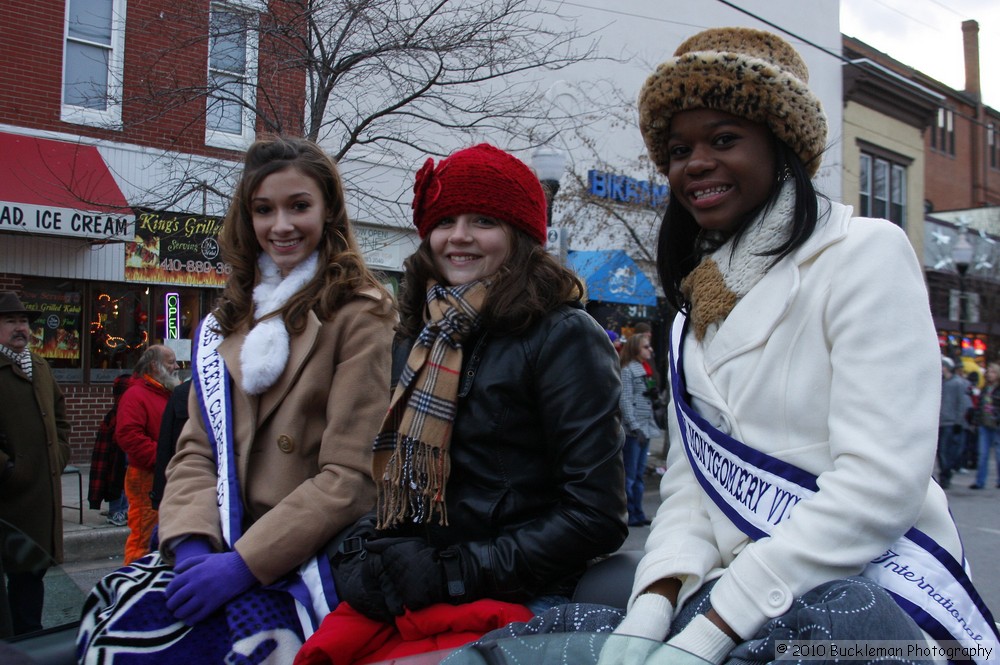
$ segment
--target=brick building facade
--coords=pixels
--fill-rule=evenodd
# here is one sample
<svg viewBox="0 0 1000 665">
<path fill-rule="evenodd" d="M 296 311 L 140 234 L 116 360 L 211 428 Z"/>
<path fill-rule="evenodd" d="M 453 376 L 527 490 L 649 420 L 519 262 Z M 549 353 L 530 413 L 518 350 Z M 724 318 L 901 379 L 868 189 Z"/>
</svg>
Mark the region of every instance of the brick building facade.
<svg viewBox="0 0 1000 665">
<path fill-rule="evenodd" d="M 171 328 L 189 334 L 210 306 L 226 276 L 211 249 L 243 149 L 261 132 L 301 134 L 306 76 L 275 32 L 260 28 L 294 21 L 289 4 L 276 0 L 9 0 L 0 5 L 0 145 L 0 288 L 18 291 L 26 303 L 47 313 L 36 322 L 32 348 L 49 359 L 67 397 L 74 462 L 87 462 L 98 423 L 111 404 L 111 380 L 130 369 L 143 349 L 170 336 Z M 168 228 L 188 229 L 184 242 L 166 237 Z M 189 255 L 199 245 L 206 258 Z"/>
<path fill-rule="evenodd" d="M 890 174 L 907 173 L 918 164 L 922 181 L 902 180 L 903 186 L 922 188 L 922 229 L 907 228 L 919 255 L 923 259 L 931 306 L 944 354 L 965 358 L 982 367 L 987 360 L 1000 360 L 1000 257 L 994 249 L 1000 239 L 1000 224 L 990 221 L 997 215 L 979 215 L 977 211 L 1000 207 L 1000 112 L 982 103 L 978 24 L 974 19 L 962 22 L 966 85 L 957 91 L 852 37 L 843 36 L 843 51 L 846 59 L 882 69 L 910 85 L 925 100 L 919 104 L 884 95 L 877 101 L 880 106 L 897 102 L 896 114 L 912 116 L 925 110 L 927 100 L 937 100 L 923 129 L 920 154 L 900 150 L 883 152 L 872 158 L 882 160 Z M 959 270 L 951 254 L 960 235 L 964 235 L 973 247 L 973 259 Z M 897 179 L 886 178 L 883 185 L 886 198 L 896 196 Z M 856 177 L 846 163 L 845 178 Z M 855 199 L 846 202 L 859 205 Z"/>
</svg>

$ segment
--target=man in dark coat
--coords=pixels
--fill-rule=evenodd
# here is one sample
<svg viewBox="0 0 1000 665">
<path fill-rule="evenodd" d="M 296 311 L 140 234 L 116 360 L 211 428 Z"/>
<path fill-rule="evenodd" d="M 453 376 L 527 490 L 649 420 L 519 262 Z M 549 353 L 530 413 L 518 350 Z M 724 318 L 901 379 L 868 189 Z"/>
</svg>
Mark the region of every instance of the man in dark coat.
<svg viewBox="0 0 1000 665">
<path fill-rule="evenodd" d="M 61 562 L 63 555 L 61 474 L 70 456 L 68 438 L 70 427 L 66 417 L 64 397 L 45 360 L 29 351 L 30 323 L 39 314 L 25 308 L 15 293 L 0 290 L 0 405 L 0 430 L 5 435 L 0 441 L 0 559 L 9 607 L 9 625 L 0 620 L 0 634 L 6 629 L 18 634 L 40 629 L 44 591 L 43 576 L 50 565 Z"/>
<path fill-rule="evenodd" d="M 151 497 L 153 508 L 159 511 L 159 505 L 164 493 L 166 480 L 165 476 L 166 468 L 175 453 L 180 434 L 189 417 L 188 412 L 188 399 L 192 382 L 189 378 L 173 389 L 163 416 L 157 444 L 157 453 Z"/>
</svg>

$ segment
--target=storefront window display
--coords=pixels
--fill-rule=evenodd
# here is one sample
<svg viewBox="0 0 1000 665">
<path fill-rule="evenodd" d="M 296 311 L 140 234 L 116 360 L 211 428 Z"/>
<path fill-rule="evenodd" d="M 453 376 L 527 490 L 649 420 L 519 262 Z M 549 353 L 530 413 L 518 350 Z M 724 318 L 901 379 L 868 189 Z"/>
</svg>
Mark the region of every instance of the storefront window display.
<svg viewBox="0 0 1000 665">
<path fill-rule="evenodd" d="M 109 383 L 121 374 L 130 372 L 141 355 L 150 344 L 165 343 L 174 349 L 183 370 L 189 368 L 191 340 L 204 317 L 222 290 L 214 289 L 74 280 L 30 279 L 24 282 L 20 296 L 26 307 L 42 312 L 31 324 L 32 331 L 31 350 L 48 360 L 59 383 Z"/>
<path fill-rule="evenodd" d="M 83 375 L 83 299 L 79 283 L 72 281 L 57 282 L 33 281 L 26 284 L 20 297 L 26 308 L 42 312 L 31 324 L 32 334 L 30 345 L 31 351 L 47 359 L 57 380 L 65 382 L 80 382 Z"/>
<path fill-rule="evenodd" d="M 213 290 L 186 288 L 178 288 L 174 286 L 157 286 L 150 289 L 155 323 L 153 330 L 155 338 L 173 349 L 186 378 L 190 365 L 191 355 L 191 342 L 204 316 L 211 308 L 217 292 Z"/>
<path fill-rule="evenodd" d="M 90 380 L 94 382 L 111 381 L 120 374 L 132 368 L 150 341 L 148 305 L 146 295 L 147 288 L 117 283 L 92 283 L 89 316 Z"/>
</svg>

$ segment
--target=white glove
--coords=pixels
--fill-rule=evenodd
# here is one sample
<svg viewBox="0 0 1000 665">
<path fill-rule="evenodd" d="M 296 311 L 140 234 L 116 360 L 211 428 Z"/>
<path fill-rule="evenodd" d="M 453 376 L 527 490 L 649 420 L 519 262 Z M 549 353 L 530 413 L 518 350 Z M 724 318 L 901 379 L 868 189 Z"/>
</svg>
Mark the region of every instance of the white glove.
<svg viewBox="0 0 1000 665">
<path fill-rule="evenodd" d="M 600 654 L 598 665 L 642 665 L 651 651 L 661 645 L 669 630 L 673 612 L 673 606 L 665 596 L 653 593 L 646 593 L 639 596 L 626 616 L 605 643 Z M 645 639 L 628 639 L 629 635 Z"/>
<path fill-rule="evenodd" d="M 636 636 L 662 642 L 668 634 L 674 609 L 669 599 L 662 595 L 654 593 L 645 593 L 638 596 L 623 620 L 614 631 L 615 634 Z"/>
<path fill-rule="evenodd" d="M 676 652 L 670 655 L 671 647 L 685 651 L 709 662 L 719 665 L 737 644 L 705 615 L 699 615 L 694 619 L 679 633 L 668 641 L 665 646 L 652 655 L 648 665 L 654 665 L 658 662 L 666 663 L 671 662 L 677 662 Z M 664 660 L 657 661 L 659 651 L 664 651 Z"/>
</svg>

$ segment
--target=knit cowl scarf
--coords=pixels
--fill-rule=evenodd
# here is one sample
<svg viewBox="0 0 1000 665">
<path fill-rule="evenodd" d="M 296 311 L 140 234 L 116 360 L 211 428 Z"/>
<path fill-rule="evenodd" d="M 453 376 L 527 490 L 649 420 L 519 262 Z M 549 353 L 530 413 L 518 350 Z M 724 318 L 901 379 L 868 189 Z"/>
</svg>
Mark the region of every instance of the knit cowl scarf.
<svg viewBox="0 0 1000 665">
<path fill-rule="evenodd" d="M 431 280 L 428 286 L 424 328 L 415 341 L 391 399 L 389 409 L 374 443 L 373 477 L 376 481 L 378 528 L 391 528 L 407 521 L 424 524 L 437 517 L 439 525 L 447 525 L 445 492 L 450 470 L 449 448 L 456 410 L 464 343 L 478 327 L 488 282 L 481 281 L 450 287 Z"/>
<path fill-rule="evenodd" d="M 792 181 L 784 183 L 774 204 L 763 211 L 750 223 L 738 242 L 730 238 L 704 258 L 681 282 L 681 290 L 691 304 L 689 319 L 696 338 L 705 343 L 710 342 L 718 328 L 736 305 L 764 276 L 775 258 L 767 253 L 787 240 L 794 212 L 796 191 Z"/>
<path fill-rule="evenodd" d="M 318 261 L 318 252 L 314 252 L 294 268 L 283 278 L 278 267 L 268 254 L 262 253 L 257 261 L 262 277 L 254 289 L 253 296 L 255 310 L 254 317 L 255 323 L 246 336 L 240 355 L 242 374 L 242 387 L 250 395 L 261 395 L 276 382 L 285 369 L 290 353 L 289 335 L 283 317 L 279 315 L 267 316 L 277 312 L 300 290 L 314 278 Z"/>
</svg>

